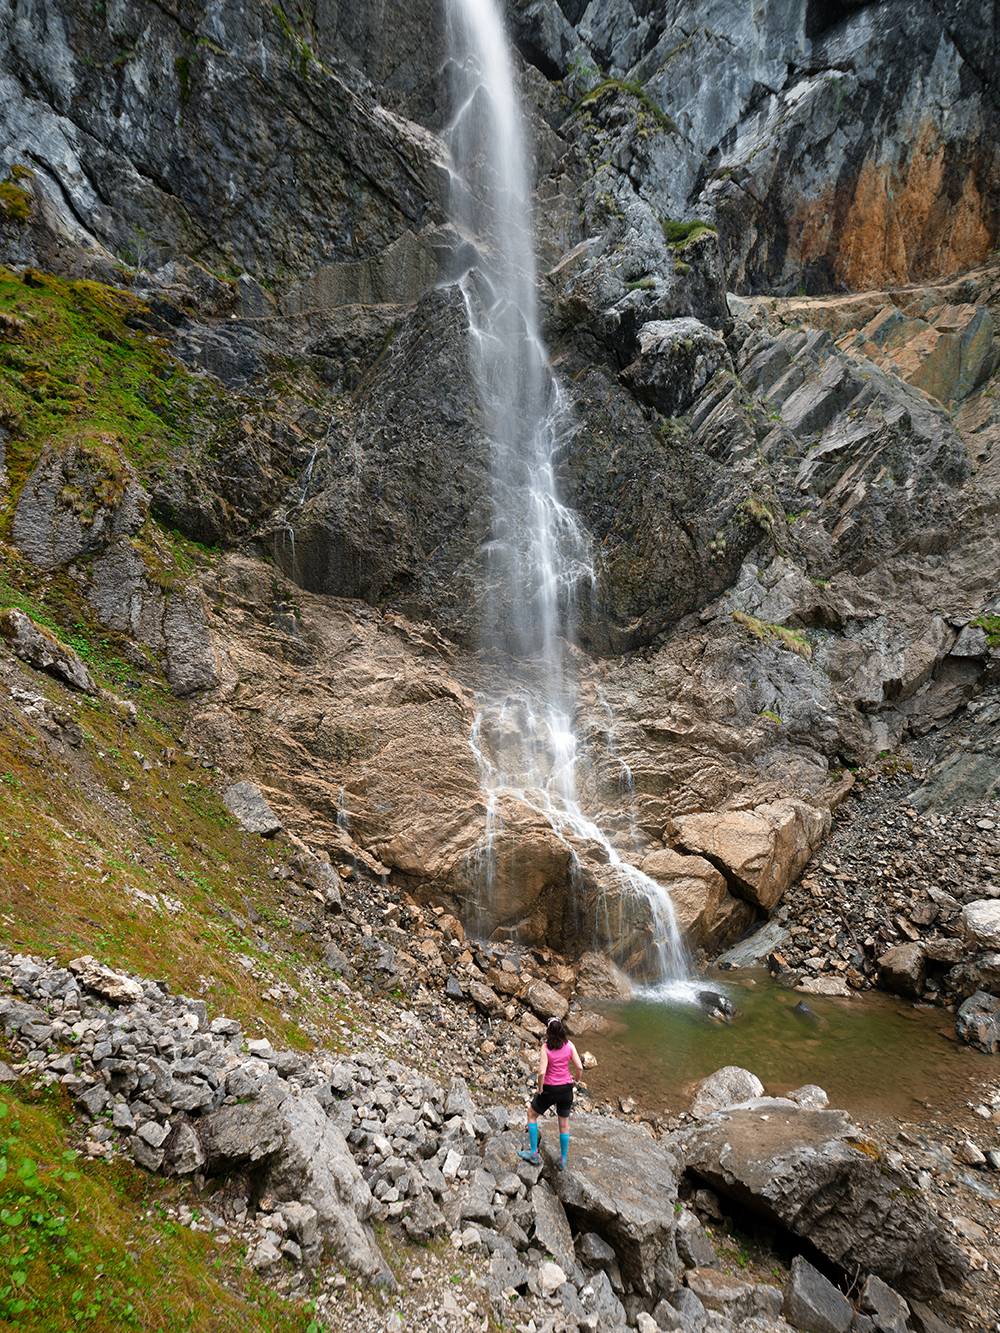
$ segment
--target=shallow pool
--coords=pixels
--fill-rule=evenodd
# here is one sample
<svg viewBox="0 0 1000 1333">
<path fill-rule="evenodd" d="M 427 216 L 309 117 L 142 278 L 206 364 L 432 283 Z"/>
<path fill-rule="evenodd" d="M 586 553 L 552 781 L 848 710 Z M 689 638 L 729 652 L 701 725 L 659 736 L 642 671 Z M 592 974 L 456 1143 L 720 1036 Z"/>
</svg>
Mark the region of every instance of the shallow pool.
<svg viewBox="0 0 1000 1333">
<path fill-rule="evenodd" d="M 719 1024 L 689 1003 L 646 995 L 624 1005 L 594 1005 L 623 1029 L 612 1035 L 587 1034 L 575 1040 L 579 1051 L 589 1050 L 598 1058 L 598 1068 L 585 1072 L 585 1082 L 596 1098 L 634 1097 L 644 1109 L 677 1111 L 689 1107 L 692 1084 L 724 1065 L 740 1065 L 756 1074 L 769 1094 L 780 1095 L 809 1082 L 822 1086 L 833 1104 L 860 1116 L 892 1115 L 906 1119 L 924 1119 L 931 1110 L 974 1099 L 974 1088 L 1000 1071 L 1000 1061 L 955 1042 L 954 1016 L 941 1009 L 919 1009 L 881 993 L 870 992 L 847 999 L 804 995 L 776 985 L 766 972 L 741 975 L 740 980 L 705 980 L 704 987 L 726 994 L 745 1014 L 732 1024 Z M 804 999 L 812 1014 L 795 1010 Z"/>
</svg>

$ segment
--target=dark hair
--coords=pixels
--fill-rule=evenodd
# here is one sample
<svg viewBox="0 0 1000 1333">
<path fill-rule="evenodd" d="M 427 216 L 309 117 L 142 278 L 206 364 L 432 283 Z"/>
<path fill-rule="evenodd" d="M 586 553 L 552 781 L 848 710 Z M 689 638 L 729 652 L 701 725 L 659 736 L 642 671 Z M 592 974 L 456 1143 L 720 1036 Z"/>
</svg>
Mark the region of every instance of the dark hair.
<svg viewBox="0 0 1000 1333">
<path fill-rule="evenodd" d="M 546 1033 L 546 1046 L 551 1050 L 557 1050 L 562 1048 L 568 1040 L 567 1035 L 560 1019 L 552 1016 L 548 1021 Z"/>
</svg>

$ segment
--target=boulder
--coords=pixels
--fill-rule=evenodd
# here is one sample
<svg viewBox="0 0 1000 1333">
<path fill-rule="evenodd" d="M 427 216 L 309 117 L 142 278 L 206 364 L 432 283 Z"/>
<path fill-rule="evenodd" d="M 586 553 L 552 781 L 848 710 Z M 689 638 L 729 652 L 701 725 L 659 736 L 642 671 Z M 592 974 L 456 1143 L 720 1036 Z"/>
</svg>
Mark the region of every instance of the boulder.
<svg viewBox="0 0 1000 1333">
<path fill-rule="evenodd" d="M 602 1329 L 622 1329 L 628 1324 L 628 1317 L 624 1307 L 617 1297 L 607 1273 L 601 1270 L 588 1280 L 580 1290 L 580 1299 L 587 1313 L 598 1316 L 598 1327 Z"/>
<path fill-rule="evenodd" d="M 733 369 L 727 348 L 721 337 L 696 319 L 687 317 L 670 320 L 654 320 L 643 324 L 638 333 L 638 356 L 622 373 L 622 379 L 639 399 L 667 417 L 676 417 L 686 410 L 720 369 Z"/>
<path fill-rule="evenodd" d="M 265 837 L 272 837 L 283 828 L 282 823 L 270 808 L 258 787 L 246 780 L 231 785 L 224 794 L 223 803 L 247 832 L 259 834 Z"/>
<path fill-rule="evenodd" d="M 878 960 L 878 983 L 882 988 L 898 994 L 916 998 L 922 994 L 927 974 L 927 960 L 921 944 L 914 942 L 892 947 L 884 952 Z"/>
<path fill-rule="evenodd" d="M 639 1128 L 587 1114 L 573 1116 L 568 1170 L 554 1173 L 553 1187 L 578 1230 L 595 1232 L 611 1246 L 617 1254 L 623 1278 L 645 1297 L 674 1291 L 680 1267 L 676 1249 L 674 1209 L 679 1171 L 676 1160 Z M 545 1159 L 553 1167 L 559 1157 L 556 1129 L 544 1124 L 540 1141 Z"/>
<path fill-rule="evenodd" d="M 557 991 L 547 983 L 543 981 L 533 981 L 525 993 L 525 999 L 530 1007 L 539 1018 L 544 1021 L 553 1016 L 561 1019 L 566 1016 L 569 1010 L 568 1001 Z"/>
<path fill-rule="evenodd" d="M 195 1122 L 204 1155 L 207 1173 L 223 1172 L 237 1165 L 258 1162 L 279 1152 L 283 1142 L 282 1092 L 267 1084 L 254 1102 L 221 1107 Z"/>
<path fill-rule="evenodd" d="M 912 1327 L 919 1333 L 958 1333 L 953 1325 L 947 1323 L 921 1302 L 916 1300 L 910 1300 L 910 1315 Z"/>
<path fill-rule="evenodd" d="M 710 952 L 742 933 L 753 917 L 752 908 L 729 892 L 724 874 L 701 856 L 686 856 L 670 849 L 654 851 L 643 860 L 641 870 L 668 890 L 680 930 L 691 947 L 700 947 Z"/>
<path fill-rule="evenodd" d="M 764 1091 L 763 1085 L 757 1077 L 749 1071 L 736 1066 L 727 1066 L 716 1071 L 698 1084 L 690 1111 L 697 1117 L 704 1117 L 721 1108 L 750 1100 L 761 1096 Z"/>
<path fill-rule="evenodd" d="M 720 1261 L 712 1243 L 695 1214 L 685 1209 L 678 1215 L 675 1237 L 679 1258 L 688 1268 L 720 1268 Z"/>
<path fill-rule="evenodd" d="M 792 1091 L 787 1094 L 788 1099 L 800 1106 L 811 1109 L 822 1109 L 827 1107 L 830 1099 L 824 1089 L 814 1084 L 806 1084 Z"/>
<path fill-rule="evenodd" d="M 467 984 L 468 995 L 479 1010 L 491 1017 L 499 1016 L 504 1012 L 505 1004 L 489 986 L 471 979 Z"/>
<path fill-rule="evenodd" d="M 141 984 L 96 962 L 92 956 L 86 955 L 67 963 L 68 968 L 77 975 L 78 979 L 83 986 L 114 1003 L 133 1003 L 143 1000 L 143 988 Z"/>
<path fill-rule="evenodd" d="M 704 857 L 721 869 L 733 892 L 769 912 L 777 904 L 785 890 L 798 876 L 829 830 L 831 822 L 829 810 L 812 806 L 793 798 L 756 806 L 753 810 L 709 812 L 680 816 L 666 830 L 676 844 L 690 852 Z"/>
<path fill-rule="evenodd" d="M 907 1322 L 910 1311 L 907 1302 L 903 1299 L 877 1276 L 869 1276 L 862 1289 L 860 1302 L 862 1310 L 869 1314 L 878 1333 L 907 1333 Z"/>
<path fill-rule="evenodd" d="M 849 1333 L 855 1313 L 846 1297 L 799 1254 L 793 1258 L 790 1281 L 786 1285 L 781 1313 L 793 1327 L 813 1333 Z"/>
<path fill-rule="evenodd" d="M 581 998 L 595 999 L 630 1000 L 634 993 L 634 988 L 628 977 L 609 959 L 597 953 L 588 952 L 581 957 L 578 967 L 575 986 L 577 996 Z"/>
<path fill-rule="evenodd" d="M 0 634 L 15 654 L 34 668 L 45 672 L 90 695 L 97 695 L 98 688 L 86 666 L 75 652 L 61 643 L 52 632 L 37 625 L 25 612 L 13 607 L 0 609 Z"/>
<path fill-rule="evenodd" d="M 279 1107 L 281 1152 L 272 1159 L 265 1172 L 262 1187 L 280 1201 L 294 1200 L 315 1209 L 318 1233 L 335 1257 L 361 1276 L 372 1278 L 386 1270 L 385 1262 L 373 1238 L 364 1225 L 374 1209 L 373 1197 L 339 1129 L 328 1119 L 321 1104 L 311 1092 L 305 1091 L 285 1099 Z"/>
<path fill-rule="evenodd" d="M 899 1290 L 922 1297 L 960 1286 L 969 1263 L 947 1235 L 941 1219 L 921 1202 L 909 1177 L 885 1160 L 877 1148 L 860 1134 L 845 1111 L 800 1108 L 788 1099 L 762 1098 L 717 1111 L 694 1127 L 675 1132 L 663 1143 L 688 1169 L 723 1194 L 807 1239 L 827 1258 L 846 1271 L 860 1270 L 877 1275 Z"/>
<path fill-rule="evenodd" d="M 730 968 L 747 968 L 761 965 L 771 953 L 781 950 L 786 947 L 791 937 L 788 927 L 773 919 L 764 924 L 750 935 L 714 959 L 716 966 L 724 966 Z"/>
<path fill-rule="evenodd" d="M 443 1213 L 436 1205 L 430 1193 L 421 1193 L 410 1205 L 408 1211 L 403 1215 L 402 1223 L 412 1243 L 427 1245 L 434 1237 L 442 1235 L 446 1229 L 446 1220 Z"/>
<path fill-rule="evenodd" d="M 539 1266 L 537 1278 L 539 1290 L 543 1298 L 548 1298 L 554 1296 L 555 1292 L 567 1281 L 567 1275 L 559 1264 L 547 1260 Z"/>
<path fill-rule="evenodd" d="M 564 1208 L 547 1181 L 541 1180 L 530 1189 L 530 1200 L 534 1210 L 536 1243 L 543 1252 L 549 1254 L 565 1269 L 571 1271 L 575 1265 L 576 1258 L 570 1225 Z"/>
<path fill-rule="evenodd" d="M 961 1040 L 988 1054 L 1000 1054 L 1000 999 L 983 991 L 975 991 L 959 1008 L 956 1020 L 956 1033 Z"/>
<path fill-rule="evenodd" d="M 163 1156 L 162 1169 L 166 1175 L 186 1175 L 201 1169 L 205 1165 L 206 1159 L 199 1137 L 194 1127 L 185 1120 L 176 1120 L 172 1126 L 169 1134 L 163 1143 Z"/>
<path fill-rule="evenodd" d="M 1000 950 L 1000 900 L 986 899 L 968 903 L 962 910 L 962 924 L 967 934 L 972 938 L 979 949 L 986 950 Z"/>
</svg>

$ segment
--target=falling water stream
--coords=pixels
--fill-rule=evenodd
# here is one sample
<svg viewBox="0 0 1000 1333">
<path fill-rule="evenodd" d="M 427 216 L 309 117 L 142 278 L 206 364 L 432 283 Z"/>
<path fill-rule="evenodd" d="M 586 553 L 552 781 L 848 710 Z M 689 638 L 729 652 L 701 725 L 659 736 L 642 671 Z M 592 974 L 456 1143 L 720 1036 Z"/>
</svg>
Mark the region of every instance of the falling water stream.
<svg viewBox="0 0 1000 1333">
<path fill-rule="evenodd" d="M 452 220 L 478 262 L 454 278 L 464 294 L 471 336 L 471 365 L 489 434 L 493 496 L 492 533 L 486 554 L 488 595 L 482 636 L 485 647 L 500 647 L 533 663 L 538 684 L 531 692 L 502 689 L 484 701 L 469 738 L 487 796 L 487 828 L 473 861 L 481 897 L 475 926 L 495 917 L 497 891 L 496 842 L 502 831 L 500 798 L 511 798 L 540 814 L 569 849 L 571 873 L 578 862 L 574 844 L 597 843 L 626 897 L 645 907 L 652 924 L 660 987 L 680 993 L 690 986 L 686 955 L 667 890 L 621 857 L 604 832 L 583 812 L 577 797 L 578 741 L 574 725 L 577 691 L 566 661 L 578 596 L 590 596 L 595 582 L 590 545 L 572 510 L 559 502 L 552 459 L 573 426 L 562 391 L 549 366 L 537 319 L 534 241 L 525 143 L 506 38 L 494 0 L 448 0 L 448 32 L 455 113 L 447 136 L 452 159 Z M 492 748 L 488 738 L 514 730 L 518 744 Z"/>
</svg>

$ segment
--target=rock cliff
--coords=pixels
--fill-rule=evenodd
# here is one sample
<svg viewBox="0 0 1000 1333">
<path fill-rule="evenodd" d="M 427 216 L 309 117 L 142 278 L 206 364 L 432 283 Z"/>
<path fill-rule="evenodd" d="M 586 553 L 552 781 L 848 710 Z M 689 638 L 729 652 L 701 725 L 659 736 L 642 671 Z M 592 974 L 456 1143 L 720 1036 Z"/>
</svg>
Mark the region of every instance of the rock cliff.
<svg viewBox="0 0 1000 1333">
<path fill-rule="evenodd" d="M 438 6 L 411 6 L 385 23 L 373 6 L 112 4 L 90 16 L 64 0 L 4 1 L 0 25 L 4 384 L 4 534 L 19 572 L 56 579 L 74 609 L 119 636 L 137 670 L 161 670 L 176 696 L 192 699 L 185 737 L 226 776 L 260 782 L 280 819 L 329 851 L 478 920 L 479 927 L 564 947 L 594 939 L 636 970 L 649 965 L 652 923 L 599 846 L 558 833 L 529 797 L 489 812 L 469 739 L 478 699 L 506 681 L 509 726 L 483 734 L 486 757 L 509 750 L 538 690 L 536 667 L 477 654 L 493 517 L 483 413 L 470 377 L 467 289 L 486 301 L 489 247 L 447 221 L 449 72 Z M 774 907 L 823 839 L 856 765 L 939 728 L 995 679 L 997 363 L 999 186 L 996 34 L 974 6 L 957 3 L 640 5 L 514 0 L 506 9 L 532 134 L 540 307 L 571 424 L 554 458 L 557 486 L 584 526 L 596 569 L 592 596 L 579 599 L 574 656 L 580 792 L 619 853 L 676 893 L 691 944 L 718 949 Z M 481 868 L 487 821 L 500 817 L 495 896 L 483 900 Z M 195 577 L 182 538 L 222 549 Z"/>
</svg>

